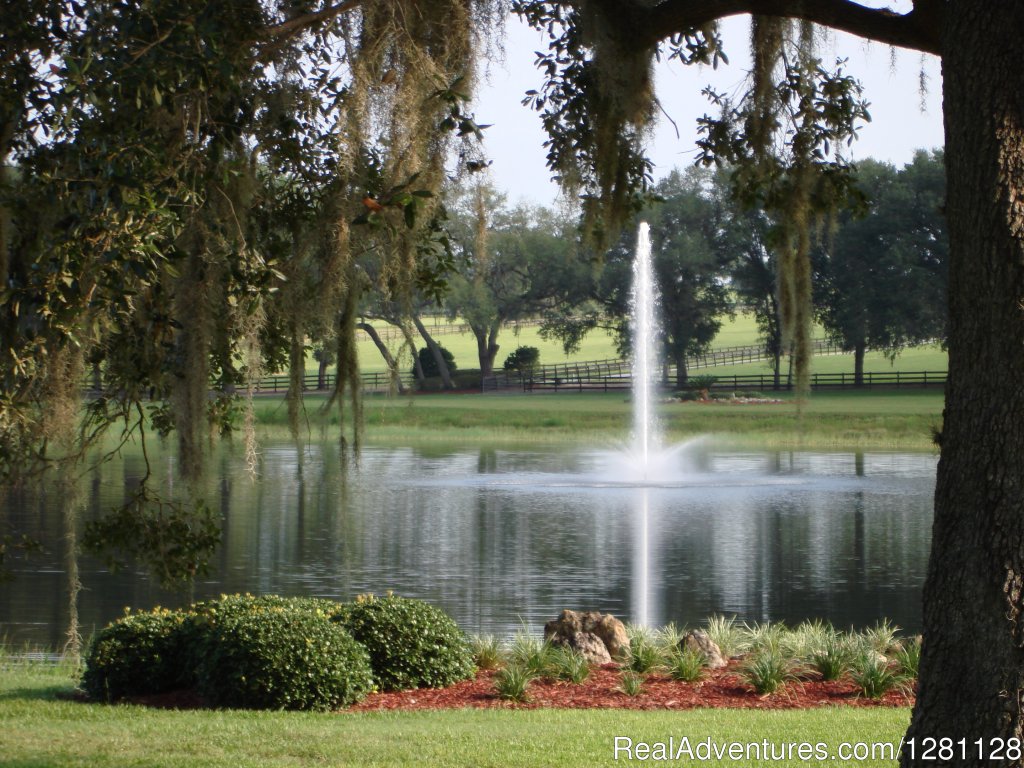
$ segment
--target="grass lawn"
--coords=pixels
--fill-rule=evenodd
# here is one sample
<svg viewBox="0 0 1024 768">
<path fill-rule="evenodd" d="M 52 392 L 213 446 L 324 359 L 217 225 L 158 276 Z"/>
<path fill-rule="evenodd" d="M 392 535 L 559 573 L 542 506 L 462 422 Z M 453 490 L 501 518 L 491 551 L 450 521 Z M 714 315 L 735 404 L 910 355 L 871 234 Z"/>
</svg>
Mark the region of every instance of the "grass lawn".
<svg viewBox="0 0 1024 768">
<path fill-rule="evenodd" d="M 790 743 L 824 744 L 830 756 L 836 756 L 841 743 L 897 745 L 909 721 L 908 709 L 856 708 L 793 711 L 713 710 L 632 712 L 616 710 L 466 710 L 406 713 L 348 714 L 224 711 L 165 711 L 125 705 L 84 704 L 58 699 L 58 694 L 71 692 L 72 683 L 65 669 L 38 665 L 27 668 L 0 663 L 0 761 L 6 768 L 139 766 L 244 768 L 251 766 L 552 766 L 560 767 L 629 764 L 625 750 L 614 760 L 616 736 L 651 744 L 673 740 L 673 750 L 686 738 L 693 749 L 706 740 L 720 746 L 767 742 L 778 750 Z M 679 760 L 709 766 L 808 765 L 794 756 L 794 760 Z M 892 766 L 891 758 L 834 762 L 843 765 Z"/>
<path fill-rule="evenodd" d="M 904 389 L 814 393 L 798 419 L 796 406 L 786 393 L 779 394 L 785 403 L 757 405 L 674 403 L 659 405 L 659 419 L 668 438 L 674 441 L 711 433 L 731 445 L 821 448 L 933 449 L 932 431 L 940 427 L 943 398 L 941 390 Z M 457 443 L 569 442 L 614 444 L 623 442 L 630 429 L 631 412 L 628 397 L 623 394 L 538 393 L 509 395 L 439 394 L 398 397 L 368 396 L 364 405 L 367 441 L 399 445 L 422 442 Z M 259 425 L 274 432 L 287 424 L 283 401 L 267 397 L 256 404 Z M 324 396 L 313 395 L 306 400 L 311 432 L 316 434 L 325 422 L 319 411 Z M 337 425 L 336 410 L 325 419 L 327 428 Z"/>
</svg>

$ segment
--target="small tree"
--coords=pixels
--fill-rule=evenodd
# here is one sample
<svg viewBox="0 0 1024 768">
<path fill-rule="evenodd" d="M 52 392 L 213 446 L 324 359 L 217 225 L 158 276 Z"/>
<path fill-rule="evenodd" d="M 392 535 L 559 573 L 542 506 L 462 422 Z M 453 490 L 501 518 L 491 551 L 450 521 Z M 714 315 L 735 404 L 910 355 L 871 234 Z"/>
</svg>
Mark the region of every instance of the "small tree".
<svg viewBox="0 0 1024 768">
<path fill-rule="evenodd" d="M 505 371 L 509 371 L 516 370 L 522 372 L 532 371 L 539 364 L 540 352 L 538 348 L 531 346 L 520 346 L 507 357 L 503 365 Z"/>
</svg>

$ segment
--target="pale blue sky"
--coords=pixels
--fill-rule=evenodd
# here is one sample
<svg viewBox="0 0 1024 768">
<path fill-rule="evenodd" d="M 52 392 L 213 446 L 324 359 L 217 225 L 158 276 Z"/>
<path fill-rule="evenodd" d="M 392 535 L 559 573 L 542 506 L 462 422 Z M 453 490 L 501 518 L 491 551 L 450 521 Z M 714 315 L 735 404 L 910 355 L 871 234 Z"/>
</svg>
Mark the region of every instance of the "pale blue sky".
<svg viewBox="0 0 1024 768">
<path fill-rule="evenodd" d="M 864 127 L 849 153 L 854 159 L 872 157 L 900 165 L 909 161 L 916 149 L 940 147 L 943 143 L 941 105 L 941 78 L 938 58 L 908 51 L 895 51 L 895 67 L 891 48 L 840 33 L 832 35 L 831 51 L 821 56 L 828 63 L 837 56 L 849 58 L 846 71 L 862 80 L 873 121 Z M 494 125 L 485 131 L 486 149 L 492 161 L 492 179 L 498 188 L 508 192 L 510 199 L 550 204 L 558 192 L 544 163 L 543 134 L 537 114 L 519 104 L 526 90 L 540 87 L 541 75 L 533 66 L 534 52 L 545 45 L 539 35 L 513 19 L 506 40 L 506 63 L 492 65 L 487 82 L 481 84 L 476 110 L 478 121 Z M 718 69 L 661 64 L 657 72 L 657 93 L 664 107 L 679 127 L 680 139 L 667 119 L 660 118 L 647 150 L 656 165 L 657 179 L 676 167 L 690 165 L 695 157 L 696 119 L 713 108 L 699 92 L 709 84 L 726 93 L 740 89 L 749 66 L 747 17 L 737 17 L 724 22 L 723 33 L 730 64 Z M 927 79 L 927 91 L 922 98 L 919 86 L 922 67 Z M 905 0 L 890 6 L 898 10 L 909 4 Z"/>
</svg>

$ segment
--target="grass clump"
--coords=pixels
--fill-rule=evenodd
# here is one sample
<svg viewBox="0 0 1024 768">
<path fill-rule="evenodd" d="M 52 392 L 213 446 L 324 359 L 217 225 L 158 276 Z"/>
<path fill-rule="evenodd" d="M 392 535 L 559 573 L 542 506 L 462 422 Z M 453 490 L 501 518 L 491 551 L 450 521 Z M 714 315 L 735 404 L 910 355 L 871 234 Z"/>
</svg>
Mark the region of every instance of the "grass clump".
<svg viewBox="0 0 1024 768">
<path fill-rule="evenodd" d="M 901 671 L 893 667 L 884 657 L 873 651 L 865 651 L 854 659 L 851 667 L 850 676 L 861 694 L 872 699 L 879 699 L 892 690 L 907 691 L 909 687 L 909 680 Z"/>
<path fill-rule="evenodd" d="M 554 647 L 549 641 L 530 635 L 524 630 L 518 633 L 513 640 L 509 654 L 511 662 L 530 671 L 534 676 L 544 676 L 550 671 L 555 651 Z"/>
<path fill-rule="evenodd" d="M 443 687 L 472 676 L 475 669 L 473 654 L 468 640 L 452 619 L 441 610 L 421 601 L 390 595 L 382 598 L 369 595 L 358 598 L 354 603 L 346 604 L 335 618 L 368 651 L 376 683 L 382 690 L 400 690 L 423 687 Z"/>
<path fill-rule="evenodd" d="M 633 697 L 640 695 L 643 691 L 643 685 L 644 679 L 642 675 L 631 669 L 625 669 L 620 676 L 620 684 L 616 689 L 628 696 Z"/>
<path fill-rule="evenodd" d="M 492 670 L 501 667 L 505 661 L 505 653 L 500 641 L 492 635 L 478 635 L 470 638 L 470 645 L 476 667 L 481 670 Z"/>
<path fill-rule="evenodd" d="M 550 671 L 556 679 L 573 683 L 578 685 L 584 682 L 590 674 L 590 665 L 585 656 L 577 650 L 561 646 L 553 651 L 550 658 Z"/>
<path fill-rule="evenodd" d="M 641 674 L 647 674 L 664 666 L 665 658 L 662 648 L 654 642 L 653 638 L 638 635 L 631 638 L 629 657 L 628 661 L 630 669 Z"/>
<path fill-rule="evenodd" d="M 515 702 L 523 703 L 529 700 L 528 688 L 530 684 L 537 676 L 533 671 L 518 663 L 510 663 L 503 667 L 495 676 L 494 687 L 497 694 L 503 699 Z"/>
<path fill-rule="evenodd" d="M 699 651 L 688 648 L 678 649 L 669 656 L 667 666 L 669 673 L 673 679 L 683 682 L 697 682 L 703 678 L 707 662 L 705 655 Z"/>
<path fill-rule="evenodd" d="M 822 644 L 816 649 L 809 653 L 808 662 L 811 668 L 820 674 L 822 680 L 829 681 L 840 679 L 850 669 L 851 657 L 848 643 L 834 631 L 825 638 Z"/>
<path fill-rule="evenodd" d="M 901 672 L 909 679 L 917 679 L 919 672 L 919 667 L 921 651 L 921 640 L 919 636 L 914 638 L 909 638 L 901 642 L 900 646 L 894 655 L 894 659 Z"/>
<path fill-rule="evenodd" d="M 724 657 L 728 658 L 739 655 L 747 649 L 747 636 L 743 629 L 738 623 L 736 617 L 727 617 L 720 615 L 714 615 L 707 620 L 706 631 L 709 637 L 719 648 Z"/>
<path fill-rule="evenodd" d="M 754 689 L 757 693 L 762 695 L 775 693 L 784 687 L 788 683 L 798 679 L 797 668 L 792 659 L 778 652 L 762 651 L 752 655 L 744 665 L 741 671 L 742 676 Z"/>
</svg>

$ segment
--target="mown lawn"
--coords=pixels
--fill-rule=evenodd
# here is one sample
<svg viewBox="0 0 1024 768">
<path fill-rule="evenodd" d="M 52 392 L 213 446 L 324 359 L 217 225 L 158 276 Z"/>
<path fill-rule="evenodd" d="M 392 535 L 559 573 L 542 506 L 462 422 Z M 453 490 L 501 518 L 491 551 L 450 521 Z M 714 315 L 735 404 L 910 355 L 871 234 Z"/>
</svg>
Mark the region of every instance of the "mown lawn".
<svg viewBox="0 0 1024 768">
<path fill-rule="evenodd" d="M 141 766 L 246 768 L 250 766 L 475 766 L 484 767 L 551 766 L 560 767 L 631 764 L 624 748 L 615 761 L 615 737 L 652 744 L 671 741 L 674 750 L 686 739 L 693 750 L 708 739 L 717 746 L 766 742 L 779 751 L 791 743 L 821 744 L 835 757 L 842 743 L 885 744 L 875 752 L 883 755 L 899 742 L 909 720 L 908 709 L 856 708 L 791 711 L 711 710 L 634 712 L 615 710 L 461 710 L 411 713 L 338 714 L 226 711 L 166 711 L 127 705 L 86 704 L 57 698 L 70 693 L 73 683 L 64 670 L 37 665 L 23 670 L 10 665 L 0 670 L 0 763 L 8 768 Z M 677 760 L 707 766 L 810 765 L 796 757 L 792 760 Z M 881 758 L 832 763 L 865 766 L 892 766 L 894 761 Z"/>
<path fill-rule="evenodd" d="M 673 441 L 709 434 L 734 445 L 822 448 L 933 449 L 933 431 L 940 428 L 943 396 L 939 389 L 815 392 L 801 412 L 787 392 L 779 394 L 782 404 L 676 403 L 661 404 L 657 414 L 667 438 Z M 630 431 L 631 409 L 628 394 L 536 393 L 532 394 L 435 394 L 398 397 L 368 396 L 365 402 L 365 437 L 370 442 L 401 444 L 421 442 L 622 442 Z M 273 431 L 286 425 L 286 412 L 281 399 L 267 397 L 257 403 L 257 417 L 263 428 Z M 315 395 L 306 399 L 308 423 L 313 435 L 338 423 L 337 411 L 322 415 L 323 396 Z"/>
</svg>

